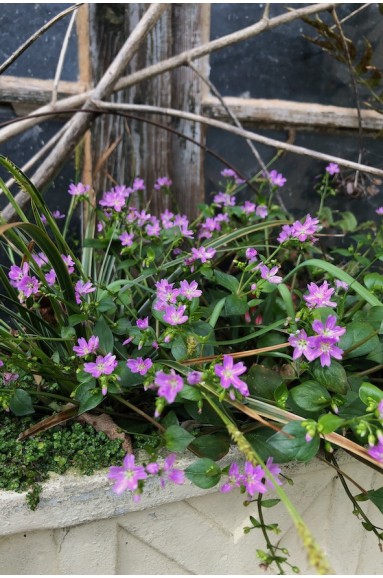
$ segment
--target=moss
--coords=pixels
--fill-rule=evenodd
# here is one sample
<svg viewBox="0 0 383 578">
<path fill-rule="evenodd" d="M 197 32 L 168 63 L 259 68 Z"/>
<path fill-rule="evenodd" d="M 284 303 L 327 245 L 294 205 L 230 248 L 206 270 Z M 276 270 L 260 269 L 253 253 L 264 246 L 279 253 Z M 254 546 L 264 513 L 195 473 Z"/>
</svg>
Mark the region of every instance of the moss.
<svg viewBox="0 0 383 578">
<path fill-rule="evenodd" d="M 33 510 L 38 504 L 41 489 L 40 483 L 49 478 L 49 472 L 64 473 L 70 468 L 74 468 L 83 475 L 90 475 L 98 470 L 121 462 L 125 454 L 120 440 L 110 441 L 105 434 L 95 431 L 91 426 L 87 426 L 74 422 L 50 430 L 21 442 L 17 440 L 19 433 L 30 427 L 33 422 L 31 418 L 14 419 L 7 416 L 0 416 L 0 489 L 11 490 L 18 492 L 28 491 L 27 502 Z"/>
</svg>

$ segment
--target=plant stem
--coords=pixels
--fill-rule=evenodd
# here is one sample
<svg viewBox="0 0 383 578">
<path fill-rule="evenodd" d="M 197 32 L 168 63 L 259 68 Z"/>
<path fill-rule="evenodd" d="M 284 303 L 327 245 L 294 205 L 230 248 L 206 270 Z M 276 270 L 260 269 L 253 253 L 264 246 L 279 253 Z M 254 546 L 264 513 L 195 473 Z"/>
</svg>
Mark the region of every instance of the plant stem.
<svg viewBox="0 0 383 578">
<path fill-rule="evenodd" d="M 153 418 L 137 407 L 126 400 L 122 397 L 118 395 L 112 395 L 112 397 L 128 407 L 133 411 L 154 425 L 159 431 L 164 432 L 166 428 L 163 426 Z"/>
</svg>

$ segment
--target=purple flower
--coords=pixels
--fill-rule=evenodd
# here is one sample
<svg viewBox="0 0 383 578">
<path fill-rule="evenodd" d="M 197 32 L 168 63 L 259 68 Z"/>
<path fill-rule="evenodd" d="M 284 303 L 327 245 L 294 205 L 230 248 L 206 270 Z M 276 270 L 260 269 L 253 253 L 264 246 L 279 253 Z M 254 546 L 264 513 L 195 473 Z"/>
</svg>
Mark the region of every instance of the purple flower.
<svg viewBox="0 0 383 578">
<path fill-rule="evenodd" d="M 343 350 L 336 346 L 337 339 L 332 338 L 328 337 L 318 336 L 310 337 L 309 340 L 310 344 L 313 349 L 313 353 L 314 359 L 319 357 L 322 367 L 331 365 L 331 356 L 338 360 L 342 359 Z"/>
<path fill-rule="evenodd" d="M 89 354 L 95 353 L 99 345 L 99 338 L 96 336 L 91 336 L 88 343 L 85 338 L 78 338 L 78 345 L 73 347 L 73 351 L 80 357 L 84 357 Z"/>
<path fill-rule="evenodd" d="M 153 364 L 150 358 L 144 359 L 141 356 L 136 359 L 131 359 L 126 362 L 127 367 L 131 370 L 132 373 L 138 373 L 143 376 L 147 373 L 152 366 Z"/>
<path fill-rule="evenodd" d="M 332 315 L 329 315 L 324 325 L 321 321 L 315 320 L 312 325 L 313 330 L 321 336 L 335 339 L 338 341 L 341 336 L 346 332 L 345 328 L 340 326 L 336 326 L 336 317 Z"/>
<path fill-rule="evenodd" d="M 53 286 L 55 284 L 56 280 L 56 274 L 54 269 L 52 268 L 45 276 L 46 281 L 49 286 Z"/>
<path fill-rule="evenodd" d="M 114 371 L 118 364 L 116 360 L 116 356 L 109 353 L 104 357 L 98 355 L 95 362 L 84 363 L 84 371 L 91 374 L 94 378 L 98 378 L 102 375 L 110 375 Z"/>
<path fill-rule="evenodd" d="M 240 178 L 234 170 L 230 169 L 224 169 L 221 171 L 221 175 L 226 178 L 233 178 L 235 182 L 236 185 L 238 185 L 242 184 L 246 182 L 245 180 Z"/>
<path fill-rule="evenodd" d="M 223 355 L 223 363 L 215 366 L 214 370 L 216 375 L 220 377 L 220 381 L 222 388 L 227 389 L 232 385 L 236 389 L 244 396 L 248 396 L 249 394 L 248 386 L 244 381 L 240 380 L 238 376 L 246 372 L 247 369 L 243 362 L 239 362 L 235 364 L 232 356 L 228 355 Z"/>
<path fill-rule="evenodd" d="M 176 303 L 177 298 L 181 290 L 173 288 L 174 283 L 169 283 L 167 279 L 163 279 L 155 284 L 157 292 L 157 301 L 155 306 L 156 310 L 165 310 L 166 305 Z"/>
<path fill-rule="evenodd" d="M 172 180 L 165 176 L 166 177 L 159 177 L 156 182 L 154 186 L 154 187 L 156 190 L 160 190 L 162 188 L 167 188 L 172 186 Z"/>
<path fill-rule="evenodd" d="M 18 377 L 19 379 L 19 374 L 10 372 L 4 372 L 2 378 L 3 376 L 3 381 L 4 385 L 8 385 L 12 382 L 17 381 Z"/>
<path fill-rule="evenodd" d="M 235 206 L 235 197 L 230 195 L 230 194 L 222 192 L 219 192 L 219 193 L 215 195 L 213 201 L 216 205 L 221 206 Z"/>
<path fill-rule="evenodd" d="M 338 289 L 342 289 L 347 290 L 349 286 L 346 282 L 336 279 L 335 282 L 335 284 Z"/>
<path fill-rule="evenodd" d="M 44 253 L 43 252 L 39 252 L 37 255 L 33 255 L 33 259 L 38 266 L 41 267 L 48 264 L 48 259 Z"/>
<path fill-rule="evenodd" d="M 108 477 L 108 479 L 117 481 L 113 487 L 113 491 L 118 495 L 121 495 L 124 491 L 129 490 L 134 492 L 138 487 L 138 482 L 147 478 L 147 474 L 143 466 L 139 466 L 135 465 L 135 456 L 129 453 L 124 459 L 122 467 L 114 466 L 110 467 Z"/>
<path fill-rule="evenodd" d="M 180 295 L 181 295 L 187 298 L 185 299 L 191 300 L 198 297 L 202 294 L 202 291 L 198 289 L 198 285 L 196 281 L 192 281 L 189 285 L 188 281 L 184 280 L 180 282 Z"/>
<path fill-rule="evenodd" d="M 314 350 L 305 331 L 302 329 L 295 335 L 290 335 L 288 340 L 291 346 L 294 347 L 293 360 L 299 359 L 303 354 L 309 362 L 315 359 Z"/>
<path fill-rule="evenodd" d="M 271 170 L 269 174 L 269 179 L 272 184 L 276 186 L 281 187 L 285 185 L 287 179 L 283 177 L 283 175 L 275 170 Z"/>
<path fill-rule="evenodd" d="M 144 330 L 148 328 L 149 326 L 149 319 L 150 318 L 146 317 L 143 319 L 137 319 L 136 324 L 139 329 Z"/>
<path fill-rule="evenodd" d="M 64 219 L 66 215 L 60 213 L 60 210 L 56 210 L 52 212 L 52 217 L 57 220 L 59 220 Z"/>
<path fill-rule="evenodd" d="M 294 234 L 294 227 L 289 225 L 283 225 L 280 233 L 277 239 L 279 243 L 282 243 L 292 238 Z"/>
<path fill-rule="evenodd" d="M 336 306 L 336 302 L 331 302 L 330 299 L 335 290 L 329 287 L 328 281 L 324 281 L 322 285 L 319 286 L 312 282 L 307 287 L 309 291 L 309 296 L 303 296 L 309 308 L 323 307 L 327 306 L 329 307 Z"/>
<path fill-rule="evenodd" d="M 203 263 L 207 262 L 209 260 L 213 259 L 216 253 L 216 251 L 214 248 L 210 247 L 206 249 L 204 246 L 199 247 L 198 249 L 193 247 L 191 250 L 192 256 L 192 260 L 194 261 L 198 259 Z"/>
<path fill-rule="evenodd" d="M 37 278 L 33 276 L 33 277 L 26 275 L 19 282 L 17 287 L 24 297 L 28 298 L 29 297 L 33 294 L 34 294 L 38 293 L 40 284 Z"/>
<path fill-rule="evenodd" d="M 134 234 L 132 233 L 124 232 L 119 236 L 119 240 L 121 241 L 122 246 L 131 246 L 133 243 Z"/>
<path fill-rule="evenodd" d="M 256 208 L 256 212 L 255 210 L 256 215 L 262 218 L 266 218 L 268 214 L 268 210 L 266 206 L 267 205 L 258 205 Z"/>
<path fill-rule="evenodd" d="M 244 472 L 243 483 L 249 496 L 253 497 L 255 493 L 265 493 L 267 490 L 266 486 L 262 483 L 262 479 L 265 477 L 263 469 L 259 465 L 255 466 L 250 462 L 245 462 Z"/>
<path fill-rule="evenodd" d="M 276 275 L 279 269 L 279 266 L 275 266 L 273 267 L 269 270 L 267 266 L 263 264 L 260 264 L 258 268 L 259 268 L 261 275 L 262 278 L 268 281 L 273 284 L 278 284 L 282 282 L 282 277 Z"/>
<path fill-rule="evenodd" d="M 383 437 L 382 435 L 378 435 L 378 443 L 368 449 L 368 454 L 372 457 L 377 461 L 381 463 L 383 463 Z"/>
<path fill-rule="evenodd" d="M 133 187 L 132 187 L 135 192 L 140 191 L 144 191 L 145 189 L 145 184 L 143 179 L 136 177 L 138 178 L 135 178 L 133 183 Z"/>
<path fill-rule="evenodd" d="M 158 396 L 164 398 L 169 404 L 173 403 L 178 393 L 183 389 L 184 383 L 182 377 L 176 374 L 174 370 L 171 370 L 170 374 L 167 374 L 162 371 L 157 372 L 154 383 L 158 388 Z"/>
<path fill-rule="evenodd" d="M 221 493 L 226 493 L 230 491 L 234 488 L 242 486 L 244 476 L 240 473 L 238 464 L 234 462 L 229 469 L 228 476 L 228 480 L 220 489 Z"/>
<path fill-rule="evenodd" d="M 74 272 L 74 266 L 75 264 L 71 257 L 72 256 L 61 255 L 62 258 L 67 267 L 69 275 L 70 274 Z"/>
<path fill-rule="evenodd" d="M 255 212 L 256 208 L 256 205 L 253 203 L 249 201 L 245 201 L 242 208 L 244 213 L 246 214 L 250 214 Z"/>
<path fill-rule="evenodd" d="M 9 280 L 10 278 L 10 283 L 13 287 L 18 288 L 18 286 L 21 280 L 28 275 L 29 269 L 29 264 L 26 262 L 24 262 L 21 268 L 15 265 L 11 265 L 10 270 L 8 274 Z"/>
<path fill-rule="evenodd" d="M 125 206 L 127 201 L 126 197 L 121 191 L 112 190 L 104 193 L 103 197 L 99 202 L 100 205 L 104 207 L 109 207 L 113 209 L 117 212 L 121 212 Z"/>
<path fill-rule="evenodd" d="M 76 185 L 72 183 L 69 187 L 68 193 L 73 196 L 79 196 L 84 195 L 90 190 L 90 186 L 89 185 L 85 185 L 81 182 Z"/>
<path fill-rule="evenodd" d="M 296 221 L 293 226 L 293 236 L 302 242 L 306 241 L 309 238 L 313 236 L 318 229 L 319 221 L 317 218 L 312 218 L 310 214 L 308 214 L 303 225 L 300 221 Z"/>
<path fill-rule="evenodd" d="M 378 417 L 380 420 L 383 420 L 383 398 L 379 403 L 377 407 L 377 411 Z"/>
<path fill-rule="evenodd" d="M 165 313 L 163 318 L 164 322 L 174 326 L 175 325 L 183 324 L 188 320 L 188 316 L 184 314 L 187 305 L 182 305 L 177 308 L 173 306 L 165 306 Z"/>
<path fill-rule="evenodd" d="M 147 463 L 146 470 L 148 474 L 155 475 L 159 473 L 160 467 L 158 463 L 156 462 L 152 462 L 148 464 Z"/>
<path fill-rule="evenodd" d="M 183 470 L 177 469 L 173 467 L 176 460 L 176 454 L 171 454 L 165 458 L 163 467 L 160 470 L 160 482 L 162 487 L 164 487 L 166 482 L 169 481 L 179 485 L 185 483 L 185 475 Z"/>
<path fill-rule="evenodd" d="M 96 291 L 96 289 L 92 284 L 90 281 L 84 282 L 80 280 L 76 282 L 75 289 L 76 304 L 81 304 L 81 297 L 86 294 L 92 293 L 92 292 Z"/>
<path fill-rule="evenodd" d="M 336 174 L 340 172 L 340 169 L 337 163 L 335 163 L 331 162 L 326 168 L 326 172 L 332 175 Z"/>
<path fill-rule="evenodd" d="M 378 210 L 377 208 L 375 212 L 379 215 L 383 215 L 383 206 L 381 207 L 379 207 Z"/>
<path fill-rule="evenodd" d="M 273 462 L 273 458 L 269 456 L 266 463 L 266 467 L 270 473 L 275 479 L 277 485 L 282 485 L 282 482 L 278 477 L 281 472 L 281 469 L 278 464 L 274 464 Z M 268 486 L 272 489 L 274 487 L 274 483 L 266 478 L 266 486 Z"/>
<path fill-rule="evenodd" d="M 255 248 L 247 248 L 246 251 L 245 256 L 246 254 L 246 259 L 251 263 L 257 260 L 257 256 L 258 252 Z"/>
<path fill-rule="evenodd" d="M 190 372 L 189 372 L 186 379 L 187 379 L 187 383 L 190 385 L 195 385 L 200 383 L 203 375 L 202 372 L 196 371 L 192 371 Z"/>
</svg>

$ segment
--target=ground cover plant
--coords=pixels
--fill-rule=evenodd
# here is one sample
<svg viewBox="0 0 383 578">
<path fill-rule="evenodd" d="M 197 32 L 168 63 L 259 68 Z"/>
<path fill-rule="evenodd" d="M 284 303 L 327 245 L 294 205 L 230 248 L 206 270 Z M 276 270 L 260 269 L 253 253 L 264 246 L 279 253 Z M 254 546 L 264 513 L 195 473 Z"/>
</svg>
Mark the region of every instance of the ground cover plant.
<svg viewBox="0 0 383 578">
<path fill-rule="evenodd" d="M 88 185 L 73 183 L 68 187 L 71 203 L 67 216 L 50 212 L 38 190 L 12 162 L 0 156 L 0 163 L 31 197 L 32 218 L 26 217 L 2 181 L 0 186 L 18 214 L 19 222 L 1 225 L 2 246 L 9 263 L 0 270 L 2 288 L 0 332 L 1 406 L 5 412 L 21 418 L 32 414 L 37 423 L 20 434 L 20 441 L 41 434 L 53 427 L 84 415 L 108 416 L 120 431 L 147 450 L 147 461 L 138 463 L 130 446 L 124 459 L 110 468 L 109 475 L 115 493 L 131 492 L 133 500 L 140 500 L 148 477 L 157 475 L 161 486 L 188 480 L 205 489 L 219 485 L 222 492 L 243 491 L 246 501 L 258 501 L 260 515 L 246 530 L 261 529 L 266 539 L 266 550 L 257 552 L 264 565 L 275 564 L 281 573 L 297 570 L 270 536 L 278 527 L 264 523 L 262 511 L 282 501 L 291 515 L 316 570 L 328 574 L 329 567 L 301 517 L 283 490 L 283 464 L 291 461 L 308 462 L 319 454 L 338 470 L 335 449 L 344 448 L 356 458 L 380 470 L 383 459 L 383 394 L 380 375 L 383 367 L 382 228 L 380 221 L 359 224 L 352 213 L 331 211 L 326 205 L 340 169 L 334 162 L 323 168 L 314 213 L 297 220 L 284 213 L 275 200 L 275 193 L 285 185 L 285 178 L 275 170 L 260 173 L 252 180 L 257 193 L 243 202 L 239 201 L 244 183 L 232 169 L 224 169 L 211 203 L 202 206 L 195 222 L 170 209 L 155 217 L 139 198 L 146 185 L 138 176 L 131 184 L 115 186 L 103 194 L 96 207 L 90 206 Z M 363 500 L 370 500 L 382 510 L 382 489 L 359 490 L 357 497 L 349 495 L 366 528 L 380 539 L 382 530 L 369 521 L 362 509 Z M 81 203 L 89 205 L 90 214 L 85 237 L 76 243 L 68 238 L 70 219 Z M 218 463 L 233 443 L 237 446 L 243 458 L 222 470 Z M 177 466 L 177 454 L 189 449 L 197 459 L 183 472 Z M 171 196 L 171 180 L 161 175 L 153 188 Z"/>
</svg>

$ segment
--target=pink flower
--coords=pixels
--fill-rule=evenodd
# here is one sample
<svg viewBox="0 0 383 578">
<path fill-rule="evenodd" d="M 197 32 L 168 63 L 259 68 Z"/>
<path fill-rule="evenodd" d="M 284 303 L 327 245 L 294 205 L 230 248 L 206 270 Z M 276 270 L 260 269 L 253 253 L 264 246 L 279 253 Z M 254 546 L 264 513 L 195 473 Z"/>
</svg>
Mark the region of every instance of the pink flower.
<svg viewBox="0 0 383 578">
<path fill-rule="evenodd" d="M 68 193 L 73 196 L 79 196 L 84 195 L 90 190 L 90 186 L 89 185 L 85 185 L 80 182 L 76 185 L 72 183 L 69 187 Z"/>
<path fill-rule="evenodd" d="M 233 356 L 227 355 L 223 355 L 223 363 L 216 365 L 214 369 L 215 373 L 220 378 L 221 388 L 227 389 L 232 386 L 239 391 L 242 395 L 247 396 L 249 395 L 249 391 L 247 385 L 244 381 L 240 380 L 238 376 L 246 372 L 247 369 L 245 365 L 241 362 L 234 364 Z"/>
<path fill-rule="evenodd" d="M 271 183 L 276 186 L 281 187 L 285 184 L 287 179 L 283 177 L 283 175 L 275 170 L 271 170 L 269 174 L 269 178 Z"/>
<path fill-rule="evenodd" d="M 72 256 L 61 255 L 62 258 L 67 267 L 69 275 L 70 274 L 74 272 L 74 266 L 75 264 L 71 257 Z"/>
<path fill-rule="evenodd" d="M 50 273 L 45 274 L 45 278 L 49 286 L 53 286 L 55 284 L 56 280 L 56 274 L 54 269 L 53 268 L 48 272 Z"/>
<path fill-rule="evenodd" d="M 131 359 L 126 362 L 127 367 L 131 370 L 132 373 L 138 373 L 143 376 L 147 373 L 152 366 L 153 364 L 150 358 L 144 359 L 141 356 L 136 359 Z"/>
<path fill-rule="evenodd" d="M 247 201 L 245 201 L 242 208 L 243 208 L 244 213 L 249 214 L 254 213 L 256 209 L 256 205 L 254 203 Z"/>
<path fill-rule="evenodd" d="M 338 289 L 342 289 L 347 290 L 349 286 L 346 282 L 336 279 L 335 282 L 335 284 Z"/>
<path fill-rule="evenodd" d="M 258 252 L 255 248 L 247 248 L 245 253 L 247 261 L 248 259 L 249 263 L 251 263 L 257 260 L 257 256 Z"/>
<path fill-rule="evenodd" d="M 126 196 L 121 192 L 114 190 L 104 193 L 103 198 L 99 202 L 100 205 L 104 207 L 109 207 L 113 209 L 117 212 L 121 212 L 125 206 L 127 201 Z"/>
<path fill-rule="evenodd" d="M 99 345 L 99 338 L 96 336 L 91 336 L 88 343 L 85 338 L 78 338 L 78 345 L 73 347 L 73 351 L 80 357 L 84 357 L 89 354 L 95 353 Z"/>
<path fill-rule="evenodd" d="M 131 246 L 133 243 L 134 234 L 132 233 L 123 232 L 119 237 L 119 241 L 120 239 L 121 241 L 122 246 Z"/>
<path fill-rule="evenodd" d="M 174 402 L 177 395 L 183 388 L 184 384 L 182 377 L 176 374 L 174 370 L 171 370 L 170 374 L 160 371 L 156 373 L 155 381 L 154 382 L 157 387 L 158 385 L 158 396 L 164 398 L 169 404 Z"/>
<path fill-rule="evenodd" d="M 288 340 L 291 346 L 294 347 L 293 360 L 299 359 L 303 354 L 309 362 L 315 359 L 314 350 L 305 331 L 302 329 L 295 335 L 290 335 Z"/>
<path fill-rule="evenodd" d="M 137 177 L 134 179 L 133 186 L 134 187 L 132 187 L 135 192 L 140 191 L 144 191 L 145 189 L 145 184 L 143 179 Z"/>
<path fill-rule="evenodd" d="M 282 282 L 282 277 L 278 276 L 276 276 L 276 272 L 277 273 L 279 269 L 278 265 L 273 267 L 269 270 L 267 266 L 263 264 L 262 264 L 257 268 L 259 268 L 261 275 L 262 278 L 268 281 L 273 284 L 278 284 Z"/>
<path fill-rule="evenodd" d="M 176 460 L 176 454 L 171 454 L 165 458 L 163 467 L 159 470 L 161 487 L 164 487 L 167 481 L 180 485 L 185 482 L 185 475 L 183 470 L 177 469 L 173 467 Z"/>
<path fill-rule="evenodd" d="M 102 375 L 110 375 L 114 371 L 118 364 L 116 360 L 116 356 L 109 353 L 104 357 L 98 355 L 95 362 L 84 363 L 84 371 L 91 374 L 94 378 L 98 378 Z"/>
<path fill-rule="evenodd" d="M 167 188 L 172 186 L 172 180 L 165 176 L 166 177 L 159 177 L 156 182 L 154 186 L 154 187 L 156 190 L 160 190 L 162 188 Z"/>
<path fill-rule="evenodd" d="M 136 323 L 137 327 L 143 330 L 147 329 L 149 326 L 149 319 L 150 318 L 146 317 L 143 319 L 137 319 Z"/>
<path fill-rule="evenodd" d="M 175 325 L 183 324 L 188 320 L 188 316 L 184 314 L 187 305 L 182 305 L 177 308 L 170 306 L 165 306 L 165 314 L 163 318 L 164 322 L 174 326 Z"/>
<path fill-rule="evenodd" d="M 147 475 L 143 466 L 139 466 L 135 465 L 135 456 L 129 453 L 124 459 L 122 467 L 114 466 L 110 467 L 108 477 L 108 479 L 117 481 L 113 487 L 113 491 L 118 495 L 121 495 L 124 491 L 129 490 L 133 492 L 138 489 L 138 482 L 147 478 Z"/>
<path fill-rule="evenodd" d="M 210 247 L 206 249 L 204 246 L 199 247 L 198 249 L 193 247 L 191 250 L 192 256 L 192 261 L 194 261 L 198 259 L 203 263 L 207 262 L 207 261 L 212 259 L 215 255 L 216 254 L 216 250 L 214 248 Z"/>
<path fill-rule="evenodd" d="M 230 466 L 228 474 L 228 480 L 220 489 L 221 493 L 226 493 L 230 491 L 234 488 L 242 486 L 244 476 L 240 473 L 238 464 L 234 462 Z"/>
<path fill-rule="evenodd" d="M 266 218 L 268 214 L 268 210 L 266 206 L 267 205 L 260 205 L 256 207 L 256 212 L 255 210 L 256 215 L 262 218 Z"/>
<path fill-rule="evenodd" d="M 333 338 L 337 340 L 347 331 L 344 327 L 336 326 L 336 317 L 332 315 L 329 315 L 324 325 L 319 320 L 315 320 L 312 325 L 313 330 L 321 336 L 326 337 Z"/>
<path fill-rule="evenodd" d="M 340 172 L 340 168 L 339 168 L 338 164 L 331 162 L 326 168 L 326 172 L 332 175 L 336 174 Z"/>
<path fill-rule="evenodd" d="M 92 284 L 90 281 L 84 282 L 80 280 L 76 282 L 75 289 L 75 294 L 76 302 L 77 304 L 81 304 L 81 297 L 86 294 L 92 293 L 92 292 L 96 291 L 96 289 Z"/>
<path fill-rule="evenodd" d="M 24 297 L 27 298 L 34 294 L 38 293 L 40 284 L 36 277 L 31 277 L 27 275 L 22 278 L 19 282 L 17 287 Z"/>
<path fill-rule="evenodd" d="M 282 485 L 282 483 L 278 476 L 281 472 L 281 469 L 278 464 L 274 464 L 273 462 L 273 458 L 269 457 L 265 465 L 268 470 L 275 479 L 277 485 Z M 266 478 L 266 485 L 273 489 L 274 485 L 273 482 Z"/>
<path fill-rule="evenodd" d="M 188 373 L 187 378 L 187 383 L 190 385 L 195 385 L 201 382 L 203 374 L 201 373 L 203 372 L 196 371 L 192 371 Z"/>
<path fill-rule="evenodd" d="M 215 195 L 213 201 L 216 205 L 221 206 L 235 206 L 235 197 L 230 195 L 230 194 L 222 192 L 219 192 L 219 193 Z"/>
<path fill-rule="evenodd" d="M 259 465 L 255 466 L 250 462 L 245 462 L 245 469 L 244 467 L 245 474 L 243 478 L 243 483 L 249 496 L 253 497 L 255 493 L 265 493 L 267 490 L 266 486 L 262 483 L 262 479 L 265 477 L 263 469 Z"/>
<path fill-rule="evenodd" d="M 10 270 L 8 274 L 9 280 L 10 278 L 10 283 L 13 287 L 18 288 L 18 286 L 21 280 L 28 275 L 29 269 L 29 264 L 26 262 L 24 262 L 21 268 L 15 265 L 11 265 Z"/>
<path fill-rule="evenodd" d="M 326 366 L 330 366 L 331 362 L 331 356 L 338 360 L 342 359 L 343 350 L 336 346 L 337 339 L 332 338 L 328 337 L 318 336 L 308 338 L 311 348 L 312 346 L 314 359 L 320 357 L 320 362 L 322 367 Z"/>
<path fill-rule="evenodd" d="M 329 307 L 336 306 L 336 302 L 331 302 L 330 299 L 335 290 L 329 287 L 328 281 L 324 281 L 322 285 L 319 286 L 312 282 L 313 283 L 308 284 L 309 295 L 305 295 L 303 296 L 309 308 L 323 307 L 327 306 Z"/>
<path fill-rule="evenodd" d="M 318 229 L 319 221 L 317 218 L 313 218 L 308 214 L 303 224 L 298 221 L 294 222 L 292 235 L 302 242 L 306 241 L 308 239 L 312 241 L 312 237 Z"/>
<path fill-rule="evenodd" d="M 198 285 L 196 281 L 192 281 L 189 285 L 188 281 L 184 280 L 180 282 L 180 295 L 181 295 L 187 298 L 185 299 L 191 300 L 198 297 L 202 294 L 202 291 L 198 289 Z"/>
<path fill-rule="evenodd" d="M 378 435 L 378 443 L 375 445 L 371 446 L 368 450 L 368 454 L 380 463 L 383 463 L 383 437 L 382 435 Z"/>
</svg>

